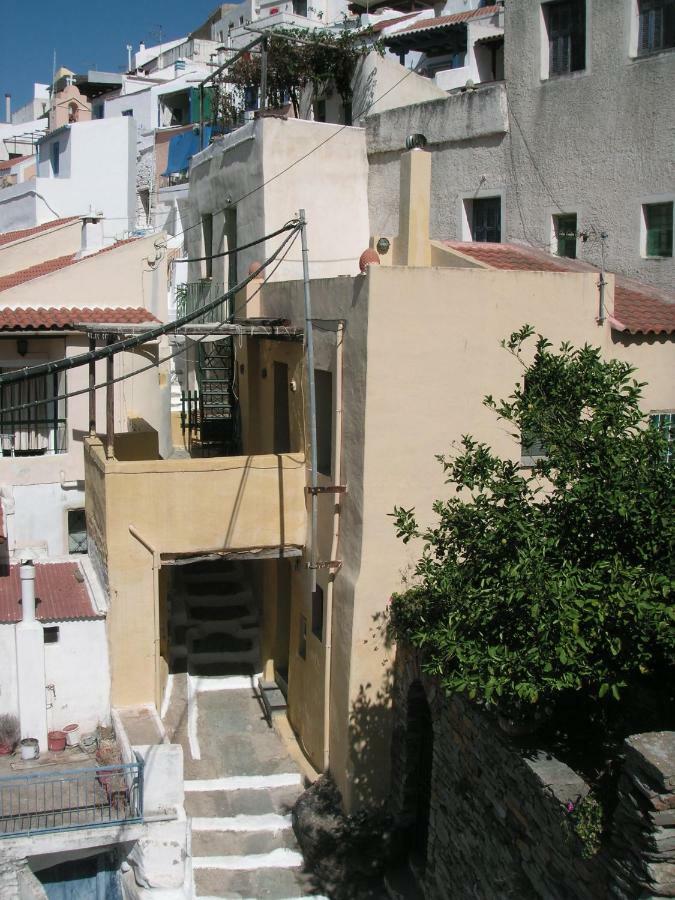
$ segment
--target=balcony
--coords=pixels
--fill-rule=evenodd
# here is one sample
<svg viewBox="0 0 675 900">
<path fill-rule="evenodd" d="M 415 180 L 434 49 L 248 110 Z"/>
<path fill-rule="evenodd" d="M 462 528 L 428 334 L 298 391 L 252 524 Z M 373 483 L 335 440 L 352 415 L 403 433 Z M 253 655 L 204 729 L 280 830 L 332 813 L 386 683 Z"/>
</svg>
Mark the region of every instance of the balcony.
<svg viewBox="0 0 675 900">
<path fill-rule="evenodd" d="M 143 762 L 91 768 L 70 768 L 56 771 L 0 776 L 0 839 L 67 830 L 136 823 L 143 820 Z"/>
</svg>

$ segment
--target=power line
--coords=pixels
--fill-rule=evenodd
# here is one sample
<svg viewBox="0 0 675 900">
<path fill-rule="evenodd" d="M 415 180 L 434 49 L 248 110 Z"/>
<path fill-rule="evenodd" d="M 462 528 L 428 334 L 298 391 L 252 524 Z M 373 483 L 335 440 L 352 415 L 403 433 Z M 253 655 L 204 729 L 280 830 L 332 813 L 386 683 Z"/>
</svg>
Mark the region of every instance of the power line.
<svg viewBox="0 0 675 900">
<path fill-rule="evenodd" d="M 300 227 L 298 221 L 291 221 L 267 237 L 272 237 L 286 231 L 291 232 L 272 255 L 253 272 L 237 285 L 207 304 L 169 323 L 163 324 L 134 336 L 113 343 L 93 351 L 30 367 L 25 367 L 0 376 L 0 386 L 22 381 L 28 378 L 57 373 L 61 371 L 82 366 L 100 359 L 106 359 L 120 352 L 132 349 L 137 346 L 176 330 L 180 326 L 188 324 L 203 315 L 220 306 L 228 299 L 242 289 L 279 256 L 283 249 Z"/>
<path fill-rule="evenodd" d="M 237 313 L 246 307 L 258 294 L 273 275 L 289 253 L 299 234 L 297 230 L 293 235 L 288 248 L 281 256 L 272 270 L 250 296 L 232 312 L 227 321 L 219 323 L 214 323 L 213 331 L 200 337 L 193 341 L 194 344 L 202 343 L 206 338 L 218 333 L 224 326 L 232 323 Z M 98 390 L 134 377 L 159 366 L 186 352 L 187 346 L 182 346 L 174 351 L 141 368 L 94 385 L 94 390 Z M 89 393 L 91 389 L 87 387 L 73 391 L 69 391 L 40 400 L 33 401 L 3 409 L 1 413 L 6 414 L 25 410 Z M 199 314 L 203 314 L 202 307 Z"/>
</svg>

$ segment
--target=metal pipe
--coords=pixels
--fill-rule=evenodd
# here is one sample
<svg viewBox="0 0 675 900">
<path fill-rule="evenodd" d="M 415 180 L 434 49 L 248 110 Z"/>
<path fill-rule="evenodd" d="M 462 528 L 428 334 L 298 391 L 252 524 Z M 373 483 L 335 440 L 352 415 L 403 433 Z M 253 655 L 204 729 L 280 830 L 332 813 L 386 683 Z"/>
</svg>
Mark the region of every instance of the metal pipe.
<svg viewBox="0 0 675 900">
<path fill-rule="evenodd" d="M 21 594 L 22 610 L 22 622 L 34 622 L 36 619 L 35 611 L 36 607 L 35 598 L 35 567 L 30 559 L 25 564 L 20 567 Z"/>
<path fill-rule="evenodd" d="M 305 336 L 307 351 L 310 451 L 311 466 L 310 483 L 312 490 L 310 497 L 311 530 L 310 537 L 310 583 L 312 594 L 316 589 L 317 537 L 317 472 L 318 466 L 316 428 L 316 399 L 314 369 L 314 350 L 307 238 L 307 225 L 304 208 L 299 210 L 303 267 L 305 322 Z"/>
<path fill-rule="evenodd" d="M 107 360 L 106 371 L 107 388 L 106 389 L 106 431 L 105 454 L 107 460 L 112 459 L 114 455 L 114 392 L 115 386 L 113 382 L 114 376 L 114 356 L 110 355 Z M 109 345 L 115 340 L 109 336 L 108 341 Z"/>
<path fill-rule="evenodd" d="M 598 283 L 599 298 L 598 323 L 603 324 L 606 318 L 605 295 L 605 288 L 607 284 L 605 277 L 605 243 L 608 237 L 608 233 L 603 231 L 600 235 L 601 241 L 601 268 L 600 277 Z"/>
<path fill-rule="evenodd" d="M 89 433 L 92 438 L 96 435 L 96 409 L 95 360 L 89 361 Z M 90 352 L 95 350 L 96 342 L 94 337 L 89 337 L 89 348 Z"/>
<path fill-rule="evenodd" d="M 334 582 L 338 572 L 333 572 L 329 577 L 326 594 L 325 627 L 324 668 L 323 748 L 323 772 L 328 773 L 330 765 L 330 705 L 332 650 L 332 617 L 334 590 Z M 336 337 L 335 390 L 335 450 L 334 481 L 336 485 L 341 484 L 341 463 L 343 412 L 342 406 L 343 400 L 342 386 L 343 374 L 343 346 L 344 326 L 341 321 L 337 327 Z M 338 555 L 341 506 L 340 494 L 335 496 L 333 519 L 333 532 L 330 559 L 335 560 Z"/>
<path fill-rule="evenodd" d="M 262 109 L 266 108 L 267 88 L 267 41 L 265 37 L 262 42 L 261 49 L 261 75 L 260 98 L 260 108 Z"/>
</svg>

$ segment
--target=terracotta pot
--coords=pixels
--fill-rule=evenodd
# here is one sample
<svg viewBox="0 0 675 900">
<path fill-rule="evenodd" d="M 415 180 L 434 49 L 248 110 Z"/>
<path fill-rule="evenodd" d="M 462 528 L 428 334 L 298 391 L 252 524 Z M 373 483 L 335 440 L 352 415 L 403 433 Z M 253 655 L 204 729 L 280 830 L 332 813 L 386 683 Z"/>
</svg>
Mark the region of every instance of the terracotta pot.
<svg viewBox="0 0 675 900">
<path fill-rule="evenodd" d="M 48 733 L 48 749 L 53 752 L 64 751 L 66 744 L 66 734 L 62 731 L 53 731 Z"/>
<path fill-rule="evenodd" d="M 11 755 L 13 752 L 13 748 L 10 744 L 0 743 L 0 756 Z"/>
</svg>

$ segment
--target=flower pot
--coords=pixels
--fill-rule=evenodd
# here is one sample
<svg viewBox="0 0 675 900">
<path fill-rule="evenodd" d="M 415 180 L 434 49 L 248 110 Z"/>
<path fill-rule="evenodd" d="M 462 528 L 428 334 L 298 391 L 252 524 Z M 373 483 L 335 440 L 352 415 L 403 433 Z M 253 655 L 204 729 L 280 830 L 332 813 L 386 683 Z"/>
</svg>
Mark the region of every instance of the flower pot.
<svg viewBox="0 0 675 900">
<path fill-rule="evenodd" d="M 26 738 L 20 741 L 21 757 L 23 761 L 38 759 L 40 753 L 38 740 L 34 738 Z"/>
<path fill-rule="evenodd" d="M 68 747 L 73 747 L 78 745 L 80 740 L 80 728 L 78 724 L 71 724 L 64 726 L 63 731 L 66 735 L 66 742 Z"/>
<path fill-rule="evenodd" d="M 13 752 L 13 746 L 5 743 L 0 743 L 0 756 L 11 755 Z"/>
<path fill-rule="evenodd" d="M 66 734 L 62 731 L 53 731 L 48 733 L 48 749 L 53 752 L 59 752 L 64 750 L 66 745 Z"/>
</svg>

